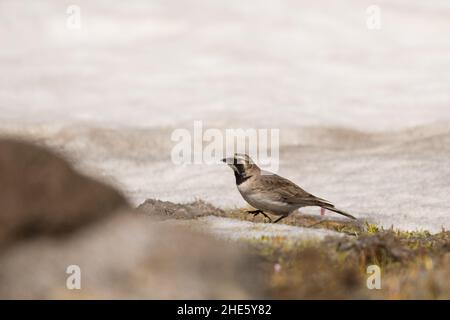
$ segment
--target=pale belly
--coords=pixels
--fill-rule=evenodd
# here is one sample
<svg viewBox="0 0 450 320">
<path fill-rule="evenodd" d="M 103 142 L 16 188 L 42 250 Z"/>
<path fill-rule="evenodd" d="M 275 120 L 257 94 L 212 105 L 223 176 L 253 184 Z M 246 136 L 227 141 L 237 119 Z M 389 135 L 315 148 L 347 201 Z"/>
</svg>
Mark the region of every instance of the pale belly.
<svg viewBox="0 0 450 320">
<path fill-rule="evenodd" d="M 288 205 L 282 202 L 277 201 L 273 201 L 269 199 L 262 197 L 258 194 L 253 193 L 243 192 L 239 190 L 243 198 L 253 207 L 262 211 L 276 215 L 288 215 L 292 212 L 299 208 L 299 206 Z"/>
</svg>

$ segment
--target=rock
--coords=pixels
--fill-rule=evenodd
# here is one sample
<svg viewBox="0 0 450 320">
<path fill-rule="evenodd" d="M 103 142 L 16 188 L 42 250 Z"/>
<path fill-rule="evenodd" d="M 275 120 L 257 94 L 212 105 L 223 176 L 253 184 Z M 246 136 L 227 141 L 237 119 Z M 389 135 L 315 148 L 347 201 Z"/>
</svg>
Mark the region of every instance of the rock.
<svg viewBox="0 0 450 320">
<path fill-rule="evenodd" d="M 72 236 L 61 239 L 49 238 L 31 239 L 11 248 L 0 257 L 0 298 L 79 299 L 99 298 L 146 299 L 236 299 L 263 298 L 264 294 L 258 274 L 255 259 L 235 243 L 223 242 L 202 234 L 191 233 L 180 227 L 168 226 L 163 222 L 157 222 L 145 215 L 123 212 L 100 224 L 95 224 L 81 230 Z M 78 265 L 81 269 L 81 290 L 67 290 L 66 285 L 66 268 L 70 265 Z"/>
<path fill-rule="evenodd" d="M 194 217 L 217 209 L 200 201 L 187 205 L 177 205 L 154 200 L 148 201 L 138 211 L 127 208 L 127 202 L 121 193 L 110 187 L 78 173 L 63 159 L 42 147 L 14 140 L 0 140 L 0 246 L 0 298 L 19 299 L 123 298 L 210 299 L 252 298 L 265 296 L 254 271 L 255 265 L 254 258 L 238 245 L 225 242 L 175 226 L 167 225 L 150 217 L 165 215 L 173 218 L 179 216 Z M 67 274 L 69 266 L 79 266 L 81 289 L 68 290 L 67 282 L 73 274 Z M 141 214 L 142 210 L 150 215 Z"/>
<path fill-rule="evenodd" d="M 226 215 L 224 211 L 208 203 L 201 200 L 186 204 L 178 204 L 167 201 L 164 201 L 152 199 L 148 199 L 136 209 L 148 215 L 162 219 L 193 219 L 199 217 L 211 215 L 216 215 L 221 216 Z"/>
<path fill-rule="evenodd" d="M 8 139 L 0 139 L 0 248 L 15 240 L 45 234 L 54 235 L 67 233 L 87 224 L 109 215 L 118 208 L 127 206 L 127 202 L 121 193 L 110 187 L 78 173 L 63 159 L 46 149 L 26 142 Z"/>
</svg>

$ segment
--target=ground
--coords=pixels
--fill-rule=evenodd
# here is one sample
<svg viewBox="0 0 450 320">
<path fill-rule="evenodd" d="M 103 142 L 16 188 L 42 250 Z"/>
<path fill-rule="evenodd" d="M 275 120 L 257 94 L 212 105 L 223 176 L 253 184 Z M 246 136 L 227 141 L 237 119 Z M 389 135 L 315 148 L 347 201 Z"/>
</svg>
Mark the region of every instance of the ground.
<svg viewBox="0 0 450 320">
<path fill-rule="evenodd" d="M 345 299 L 359 298 L 406 299 L 448 299 L 450 295 L 449 269 L 450 259 L 450 232 L 445 230 L 432 234 L 426 231 L 408 232 L 382 228 L 364 221 L 355 221 L 326 216 L 294 214 L 278 224 L 267 223 L 264 219 L 247 213 L 247 209 L 221 210 L 200 201 L 187 206 L 201 208 L 196 216 L 188 215 L 167 204 L 167 215 L 160 223 L 182 225 L 196 231 L 204 232 L 225 240 L 245 245 L 262 259 L 254 272 L 260 272 L 268 288 L 267 296 L 274 298 L 293 299 L 305 298 L 310 299 L 322 298 Z M 367 286 L 367 282 L 373 271 L 366 269 L 372 265 L 379 266 L 381 273 L 381 288 L 369 290 Z"/>
</svg>

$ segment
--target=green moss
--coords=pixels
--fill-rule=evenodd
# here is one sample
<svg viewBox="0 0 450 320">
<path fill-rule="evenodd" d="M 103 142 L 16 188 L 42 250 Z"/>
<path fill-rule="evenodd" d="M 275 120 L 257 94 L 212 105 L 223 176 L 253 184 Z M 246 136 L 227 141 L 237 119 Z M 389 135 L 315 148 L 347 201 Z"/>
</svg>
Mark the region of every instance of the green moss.
<svg viewBox="0 0 450 320">
<path fill-rule="evenodd" d="M 376 224 L 372 224 L 366 221 L 365 223 L 366 227 L 366 232 L 369 234 L 374 234 L 379 232 L 380 230 L 380 229 Z"/>
<path fill-rule="evenodd" d="M 248 242 L 250 248 L 260 257 L 273 298 L 315 299 L 319 298 L 348 299 L 352 298 L 423 299 L 450 299 L 450 293 L 450 239 L 450 232 L 445 230 L 434 235 L 425 230 L 403 231 L 392 228 L 386 229 L 373 223 L 348 220 L 335 220 L 318 216 L 296 214 L 284 219 L 282 223 L 301 227 L 326 229 L 345 234 L 344 237 L 328 237 L 324 240 L 295 241 L 287 237 L 273 237 L 263 236 Z M 382 271 L 383 290 L 368 290 L 366 286 L 366 267 L 372 264 L 378 265 Z M 224 211 L 225 216 L 248 221 L 263 222 L 263 218 L 247 214 L 244 208 Z"/>
</svg>

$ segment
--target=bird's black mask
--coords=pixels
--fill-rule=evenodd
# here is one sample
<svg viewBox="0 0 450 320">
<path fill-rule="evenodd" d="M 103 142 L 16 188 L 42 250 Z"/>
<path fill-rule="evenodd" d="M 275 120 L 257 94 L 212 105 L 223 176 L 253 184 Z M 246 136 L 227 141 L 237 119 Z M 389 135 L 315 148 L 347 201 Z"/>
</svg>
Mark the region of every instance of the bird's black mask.
<svg viewBox="0 0 450 320">
<path fill-rule="evenodd" d="M 221 160 L 226 163 L 233 169 L 236 180 L 236 184 L 238 185 L 244 182 L 252 176 L 247 174 L 245 163 L 242 163 L 242 160 L 234 158 L 226 158 Z"/>
</svg>

